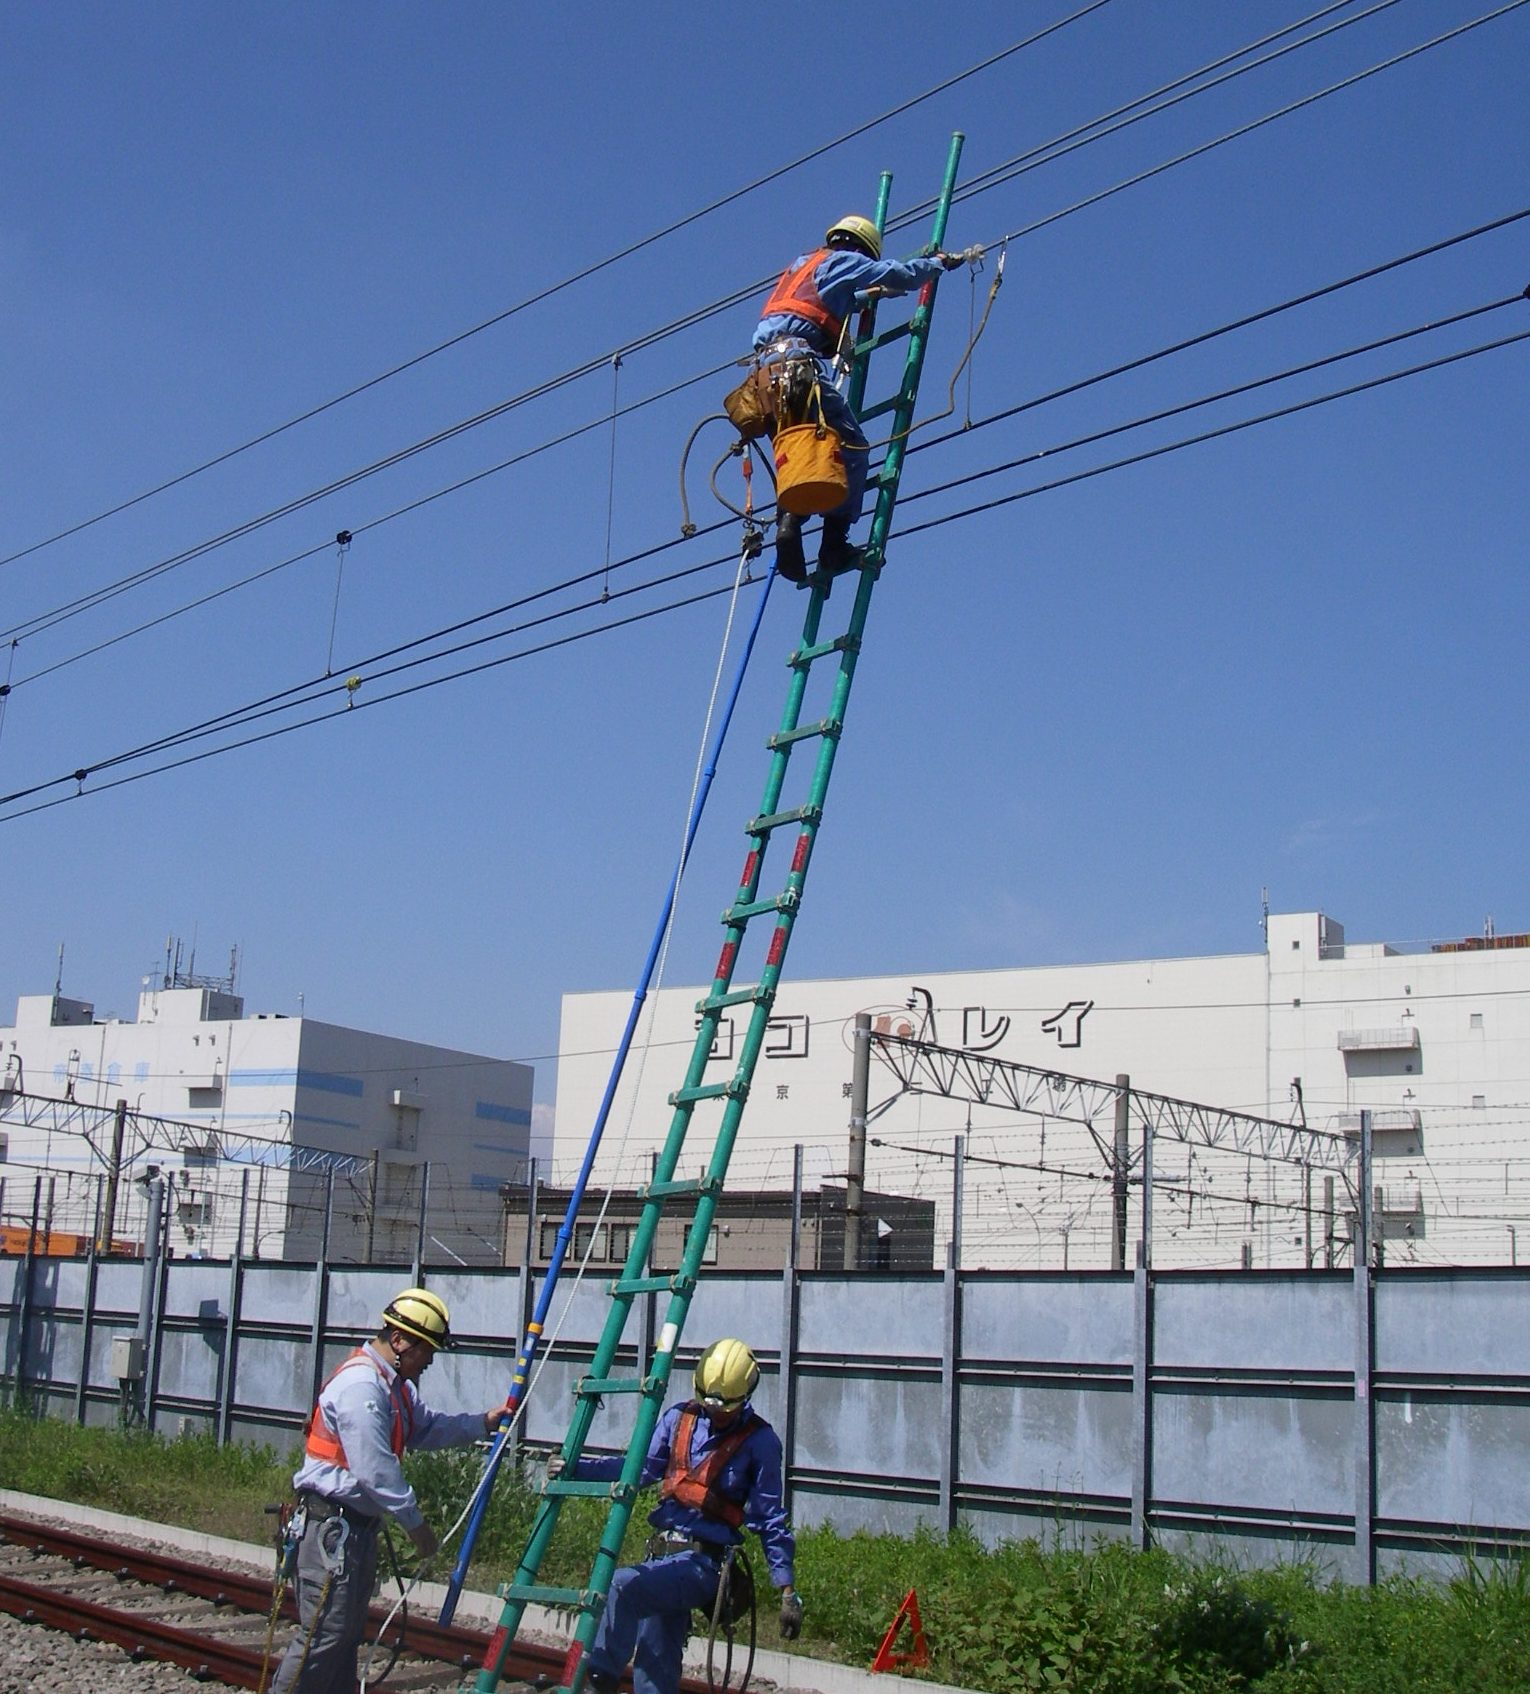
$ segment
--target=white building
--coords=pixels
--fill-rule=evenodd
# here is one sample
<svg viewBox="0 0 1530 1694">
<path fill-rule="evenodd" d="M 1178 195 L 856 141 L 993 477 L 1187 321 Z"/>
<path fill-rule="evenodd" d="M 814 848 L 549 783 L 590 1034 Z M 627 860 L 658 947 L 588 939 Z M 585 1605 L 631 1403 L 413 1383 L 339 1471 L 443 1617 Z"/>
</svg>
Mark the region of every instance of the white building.
<svg viewBox="0 0 1530 1694">
<path fill-rule="evenodd" d="M 809 1183 L 846 1171 L 854 1015 L 869 1010 L 888 1028 L 963 1051 L 1107 1082 L 1124 1072 L 1135 1089 L 1355 1137 L 1362 1109 L 1373 1113 L 1380 1229 L 1390 1262 L 1514 1262 L 1530 1217 L 1530 1170 L 1523 1157 L 1530 1103 L 1530 934 L 1428 944 L 1347 943 L 1340 924 L 1316 912 L 1269 916 L 1262 953 L 781 983 L 730 1169 L 730 1182 L 758 1189 L 791 1181 L 793 1145 L 802 1144 Z M 975 1264 L 1108 1265 L 1113 1230 L 1106 1147 L 1082 1124 L 900 1090 L 888 1070 L 873 1065 L 867 1183 L 884 1191 L 950 1196 L 956 1135 L 964 1136 L 964 1261 Z M 1350 1205 L 1341 1175 L 1330 1209 L 1319 1173 L 1189 1144 L 1159 1144 L 1154 1157 L 1154 1263 L 1285 1265 L 1342 1261 Z M 691 986 L 651 996 L 653 1018 L 638 1096 L 618 1103 L 597 1171 L 611 1180 L 637 1181 L 671 1125 L 666 1095 L 682 1081 L 704 988 Z M 631 995 L 612 991 L 564 998 L 553 1156 L 561 1171 L 581 1156 Z M 727 1078 L 751 1008 L 726 1013 L 707 1082 Z M 698 1107 L 680 1168 L 688 1175 L 705 1164 L 717 1118 Z"/>
<path fill-rule="evenodd" d="M 410 1259 L 420 1243 L 422 1204 L 428 1196 L 424 1257 L 480 1263 L 498 1254 L 500 1185 L 524 1179 L 530 1131 L 533 1072 L 529 1066 L 280 1014 L 245 1016 L 242 998 L 219 988 L 175 986 L 143 991 L 136 1021 L 95 1021 L 92 1004 L 51 994 L 20 997 L 14 1026 L 0 1029 L 0 1175 L 5 1226 L 29 1225 L 38 1170 L 49 1173 L 53 1228 L 103 1234 L 90 1213 L 109 1168 L 117 1103 L 125 1100 L 122 1185 L 114 1217 L 118 1239 L 139 1237 L 145 1199 L 134 1183 L 153 1163 L 170 1182 L 171 1240 L 179 1252 L 228 1253 L 236 1240 L 242 1201 L 244 1252 L 266 1257 L 315 1257 L 330 1208 L 330 1257 Z"/>
</svg>

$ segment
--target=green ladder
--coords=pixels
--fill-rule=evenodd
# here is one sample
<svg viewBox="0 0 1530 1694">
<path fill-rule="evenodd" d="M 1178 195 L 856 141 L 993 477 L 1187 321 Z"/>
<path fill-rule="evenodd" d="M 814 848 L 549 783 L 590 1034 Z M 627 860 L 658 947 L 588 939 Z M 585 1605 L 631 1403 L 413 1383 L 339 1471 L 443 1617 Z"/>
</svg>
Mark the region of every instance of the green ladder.
<svg viewBox="0 0 1530 1694">
<path fill-rule="evenodd" d="M 850 405 L 864 421 L 890 413 L 894 428 L 877 480 L 877 506 L 845 634 L 824 640 L 819 631 L 830 584 L 820 573 L 811 574 L 802 640 L 787 662 L 792 673 L 780 730 L 767 741 L 770 763 L 761 812 L 746 826 L 750 844 L 735 899 L 723 915 L 725 935 L 711 990 L 698 1004 L 698 1033 L 684 1081 L 668 1098 L 674 1115 L 651 1181 L 638 1191 L 643 1204 L 623 1272 L 609 1286 L 612 1306 L 588 1373 L 575 1385 L 576 1408 L 561 1451 L 569 1469 L 580 1455 L 603 1397 L 634 1394 L 638 1408 L 619 1480 L 550 1479 L 515 1579 L 497 1590 L 506 1603 L 475 1685 L 481 1694 L 495 1694 L 526 1606 L 532 1602 L 575 1608 L 579 1615 L 559 1689 L 581 1694 L 587 1657 L 618 1562 L 649 1444 L 668 1394 L 676 1354 L 777 990 L 823 811 L 873 590 L 883 562 L 928 336 L 936 285 L 933 279 L 922 286 L 909 321 L 883 333 L 875 331 L 874 304 L 860 316 L 849 391 Z M 600 1497 L 611 1502 L 587 1588 L 539 1585 L 537 1578 L 566 1497 Z M 667 1312 L 646 1375 L 613 1375 L 632 1302 L 649 1293 L 669 1294 Z M 695 1203 L 678 1272 L 646 1275 L 659 1218 L 670 1200 Z M 697 1180 L 677 1180 L 675 1172 L 698 1105 L 719 1102 L 721 1117 L 708 1170 Z M 744 1005 L 752 1010 L 734 1075 L 722 1083 L 702 1081 L 723 1012 Z M 861 410 L 868 365 L 873 351 L 906 336 L 908 345 L 901 385 L 891 399 Z M 732 984 L 748 926 L 756 918 L 769 918 L 772 928 L 757 985 L 735 989 Z M 809 740 L 819 743 L 807 803 L 781 808 L 791 752 Z M 761 897 L 760 883 L 769 844 L 781 830 L 796 830 L 790 868 L 783 891 Z M 801 722 L 811 669 L 819 660 L 837 660 L 827 715 L 814 722 Z M 963 138 L 954 134 L 932 228 L 931 250 L 943 243 Z M 892 178 L 882 175 L 875 221 L 884 230 Z"/>
</svg>

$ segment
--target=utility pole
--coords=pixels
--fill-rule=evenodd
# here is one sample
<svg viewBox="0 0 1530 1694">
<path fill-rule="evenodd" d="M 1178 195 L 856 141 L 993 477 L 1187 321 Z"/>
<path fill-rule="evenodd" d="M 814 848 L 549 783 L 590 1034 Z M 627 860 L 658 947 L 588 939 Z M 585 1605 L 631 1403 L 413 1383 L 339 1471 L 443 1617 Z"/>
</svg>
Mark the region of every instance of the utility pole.
<svg viewBox="0 0 1530 1694">
<path fill-rule="evenodd" d="M 1128 1074 L 1118 1073 L 1115 1079 L 1116 1089 L 1112 1170 L 1113 1220 L 1110 1269 L 1118 1271 L 1125 1269 L 1128 1210 L 1129 1126 L 1130 1079 Z"/>
<path fill-rule="evenodd" d="M 115 1234 L 117 1201 L 121 1175 L 127 1101 L 119 1097 L 115 1107 L 111 1151 L 108 1168 L 101 1238 L 97 1241 L 97 1252 L 111 1252 Z"/>
<path fill-rule="evenodd" d="M 863 1011 L 855 1016 L 848 1169 L 846 1182 L 843 1269 L 857 1272 L 861 1267 L 861 1242 L 869 1087 L 871 1016 Z"/>
</svg>

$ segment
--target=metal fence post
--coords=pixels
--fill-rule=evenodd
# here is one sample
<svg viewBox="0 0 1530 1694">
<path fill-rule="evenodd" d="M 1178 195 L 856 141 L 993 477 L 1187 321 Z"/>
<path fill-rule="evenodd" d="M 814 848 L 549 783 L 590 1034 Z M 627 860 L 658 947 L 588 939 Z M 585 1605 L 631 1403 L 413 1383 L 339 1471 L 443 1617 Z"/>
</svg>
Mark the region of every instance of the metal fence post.
<svg viewBox="0 0 1530 1694">
<path fill-rule="evenodd" d="M 334 1184 L 334 1172 L 331 1166 L 326 1173 L 326 1190 L 310 1337 L 310 1369 L 311 1389 L 308 1406 L 316 1404 L 323 1380 L 324 1333 L 327 1321 L 327 1306 L 329 1271 L 328 1265 Z"/>
<path fill-rule="evenodd" d="M 1151 1256 L 1152 1122 L 1145 1117 L 1143 1131 L 1142 1180 L 1142 1224 L 1133 1279 L 1134 1313 L 1132 1377 L 1132 1466 L 1131 1543 L 1141 1550 L 1151 1545 L 1152 1449 L 1153 1419 L 1152 1383 L 1153 1301 Z"/>
<path fill-rule="evenodd" d="M 27 1247 L 21 1269 L 17 1308 L 14 1382 L 15 1402 L 19 1407 L 23 1399 L 26 1379 L 28 1332 L 32 1315 L 34 1272 L 42 1197 L 42 1178 L 39 1174 L 34 1180 L 34 1191 Z"/>
<path fill-rule="evenodd" d="M 236 1239 L 231 1257 L 223 1347 L 219 1367 L 215 1433 L 217 1445 L 223 1447 L 229 1441 L 238 1349 L 238 1328 L 242 1302 L 242 1256 L 249 1192 L 249 1173 L 247 1169 L 241 1173 L 240 1199 Z"/>
<path fill-rule="evenodd" d="M 165 1206 L 165 1184 L 156 1167 L 150 1166 L 154 1174 L 148 1178 L 146 1186 L 147 1197 L 143 1244 L 144 1257 L 142 1265 L 136 1333 L 141 1343 L 143 1375 L 136 1384 L 134 1408 L 140 1421 L 149 1423 L 152 1416 L 153 1370 L 157 1362 L 157 1348 L 155 1344 L 157 1307 L 160 1301 L 159 1278 L 163 1249 Z"/>
<path fill-rule="evenodd" d="M 75 1397 L 75 1423 L 84 1425 L 91 1366 L 90 1350 L 98 1276 L 99 1228 L 102 1203 L 102 1181 L 98 1177 L 95 1181 L 96 1191 L 96 1226 L 92 1230 L 86 1259 L 84 1296 L 81 1317 L 81 1356 L 78 1381 Z"/>
<path fill-rule="evenodd" d="M 164 1341 L 165 1319 L 168 1303 L 170 1272 L 171 1194 L 168 1183 L 161 1207 L 156 1239 L 158 1260 L 153 1282 L 153 1304 L 151 1328 L 145 1368 L 146 1403 L 145 1420 L 148 1429 L 154 1431 Z"/>
<path fill-rule="evenodd" d="M 939 1484 L 939 1521 L 946 1532 L 954 1528 L 957 1520 L 956 1499 L 960 1426 L 960 1406 L 957 1374 L 961 1351 L 961 1303 L 960 1272 L 962 1245 L 965 1138 L 958 1134 L 954 1139 L 952 1228 L 943 1288 L 944 1326 L 941 1359 L 942 1433 Z"/>
<path fill-rule="evenodd" d="M 1367 1587 L 1375 1583 L 1374 1506 L 1376 1493 L 1373 1384 L 1374 1372 L 1374 1281 L 1371 1261 L 1373 1224 L 1372 1199 L 1373 1124 L 1370 1110 L 1361 1110 L 1360 1167 L 1356 1197 L 1353 1277 L 1355 1322 L 1354 1423 L 1355 1539 L 1353 1581 Z"/>
<path fill-rule="evenodd" d="M 791 1474 L 795 1442 L 795 1360 L 798 1326 L 798 1265 L 800 1254 L 802 1218 L 803 1148 L 801 1143 L 794 1145 L 791 1218 L 782 1285 L 782 1324 L 780 1345 L 777 1431 L 782 1443 L 783 1498 L 789 1511 L 792 1491 Z"/>
</svg>

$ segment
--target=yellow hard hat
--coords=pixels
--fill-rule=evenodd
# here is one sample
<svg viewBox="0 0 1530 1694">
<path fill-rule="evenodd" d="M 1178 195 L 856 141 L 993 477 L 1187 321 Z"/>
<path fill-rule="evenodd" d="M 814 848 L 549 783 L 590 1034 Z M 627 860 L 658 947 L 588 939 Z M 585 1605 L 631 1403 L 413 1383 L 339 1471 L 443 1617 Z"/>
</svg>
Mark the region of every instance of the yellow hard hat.
<svg viewBox="0 0 1530 1694">
<path fill-rule="evenodd" d="M 714 1341 L 701 1355 L 694 1373 L 695 1391 L 699 1399 L 739 1405 L 750 1396 L 759 1380 L 760 1370 L 751 1349 L 742 1341 L 730 1337 Z"/>
<path fill-rule="evenodd" d="M 448 1308 L 438 1296 L 422 1288 L 410 1288 L 396 1295 L 383 1310 L 382 1318 L 386 1326 L 428 1343 L 436 1349 L 450 1346 L 449 1315 Z"/>
<path fill-rule="evenodd" d="M 830 246 L 852 244 L 860 247 L 874 259 L 879 259 L 882 251 L 881 235 L 874 223 L 864 216 L 849 214 L 830 226 L 825 237 L 826 244 Z"/>
</svg>

